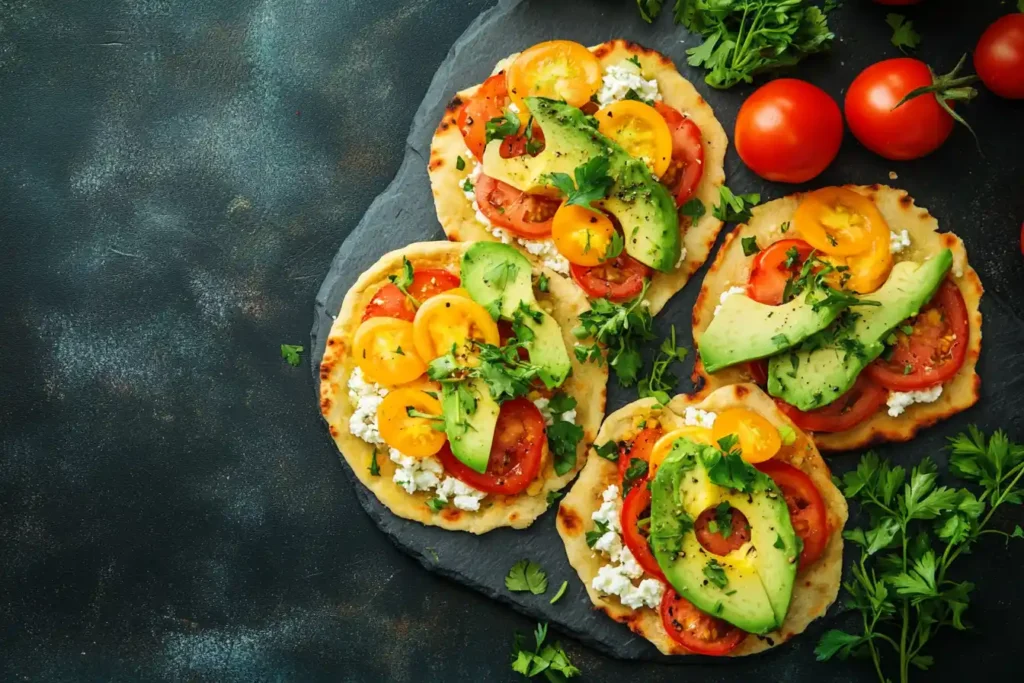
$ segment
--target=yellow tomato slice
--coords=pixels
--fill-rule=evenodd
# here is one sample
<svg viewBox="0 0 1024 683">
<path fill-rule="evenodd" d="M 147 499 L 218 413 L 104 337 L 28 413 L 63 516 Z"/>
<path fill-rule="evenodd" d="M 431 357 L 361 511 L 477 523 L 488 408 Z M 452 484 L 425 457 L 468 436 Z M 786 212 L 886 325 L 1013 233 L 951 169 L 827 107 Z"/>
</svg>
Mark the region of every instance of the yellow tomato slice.
<svg viewBox="0 0 1024 683">
<path fill-rule="evenodd" d="M 590 267 L 599 265 L 604 259 L 616 231 L 609 217 L 604 214 L 578 205 L 562 204 L 554 215 L 552 223 L 552 236 L 556 249 L 573 264 Z"/>
<path fill-rule="evenodd" d="M 694 426 L 686 426 L 667 433 L 660 438 L 654 445 L 649 458 L 649 468 L 653 473 L 671 451 L 674 444 L 679 439 L 684 438 L 699 444 L 708 445 L 713 445 L 712 431 L 706 428 Z"/>
<path fill-rule="evenodd" d="M 830 284 L 862 294 L 873 292 L 885 283 L 893 266 L 893 261 L 888 236 L 883 240 L 876 240 L 869 250 L 853 256 L 844 257 L 838 256 L 826 256 L 825 260 L 838 268 L 846 268 L 829 274 Z"/>
<path fill-rule="evenodd" d="M 730 435 L 736 435 L 739 439 L 739 445 L 743 459 L 750 463 L 758 463 L 768 460 L 778 453 L 782 445 L 778 429 L 770 422 L 759 414 L 745 408 L 732 408 L 718 413 L 712 431 L 715 442 Z"/>
<path fill-rule="evenodd" d="M 421 416 L 424 415 L 441 416 L 441 402 L 418 389 L 400 388 L 387 393 L 377 410 L 378 426 L 381 437 L 387 445 L 409 456 L 420 458 L 435 454 L 442 448 L 446 439 L 445 432 L 434 429 L 434 425 L 441 425 L 440 421 Z"/>
<path fill-rule="evenodd" d="M 353 352 L 357 363 L 367 380 L 388 386 L 393 386 L 415 380 L 426 371 L 426 364 L 418 354 L 413 333 L 413 323 L 401 319 L 385 317 L 375 317 L 362 322 L 354 335 Z"/>
<path fill-rule="evenodd" d="M 444 293 L 427 299 L 419 308 L 412 324 L 416 350 L 421 358 L 428 362 L 451 351 L 454 345 L 458 353 L 466 353 L 469 340 L 480 341 L 495 345 L 499 344 L 499 331 L 496 323 L 484 308 L 471 299 L 457 294 Z"/>
<path fill-rule="evenodd" d="M 889 226 L 873 201 L 850 189 L 839 187 L 827 187 L 809 193 L 804 196 L 793 217 L 793 228 L 818 251 L 835 256 L 853 256 L 871 250 L 875 241 L 884 241 L 888 246 Z"/>
<path fill-rule="evenodd" d="M 599 59 L 584 46 L 573 41 L 555 40 L 538 44 L 522 52 L 507 69 L 506 78 L 509 95 L 522 112 L 528 111 L 523 98 L 534 96 L 562 100 L 575 107 L 580 107 L 589 101 L 602 85 L 602 71 Z"/>
<path fill-rule="evenodd" d="M 632 157 L 644 160 L 654 175 L 660 177 L 666 173 L 671 162 L 673 146 L 672 134 L 664 118 L 651 106 L 642 102 L 633 100 L 623 100 L 609 104 L 595 114 L 598 121 L 599 131 L 619 144 Z"/>
</svg>

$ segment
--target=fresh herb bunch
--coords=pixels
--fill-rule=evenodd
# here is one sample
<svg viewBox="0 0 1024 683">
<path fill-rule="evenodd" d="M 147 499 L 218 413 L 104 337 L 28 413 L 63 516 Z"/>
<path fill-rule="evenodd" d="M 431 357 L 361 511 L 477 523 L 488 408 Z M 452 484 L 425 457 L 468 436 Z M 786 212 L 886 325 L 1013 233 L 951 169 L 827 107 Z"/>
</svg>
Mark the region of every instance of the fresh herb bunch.
<svg viewBox="0 0 1024 683">
<path fill-rule="evenodd" d="M 869 526 L 845 531 L 843 537 L 861 547 L 861 558 L 853 567 L 851 580 L 843 584 L 850 597 L 847 604 L 861 614 L 860 632 L 828 631 L 814 650 L 820 660 L 858 656 L 870 657 L 881 683 L 889 680 L 883 672 L 882 656 L 888 646 L 899 657 L 899 683 L 908 683 L 912 667 L 927 671 L 934 659 L 923 651 L 942 627 L 949 626 L 961 631 L 970 628 L 964 619 L 974 583 L 952 579 L 949 572 L 955 560 L 987 534 L 1006 538 L 1024 537 L 1019 525 L 1011 533 L 988 526 L 1001 505 L 1024 503 L 1024 445 L 1010 442 L 1005 433 L 997 431 L 988 439 L 975 426 L 950 440 L 950 472 L 976 487 L 955 489 L 937 485 L 937 467 L 927 458 L 908 473 L 868 452 L 854 471 L 845 475 L 841 483 L 844 495 L 860 503 Z"/>
<path fill-rule="evenodd" d="M 573 351 L 580 362 L 604 362 L 605 356 L 602 347 L 607 350 L 607 361 L 615 373 L 620 384 L 627 387 L 636 383 L 643 364 L 639 347 L 641 343 L 654 339 L 653 320 L 645 297 L 649 282 L 645 282 L 643 289 L 635 299 L 619 305 L 603 298 L 591 301 L 591 309 L 579 315 L 580 325 L 573 330 L 574 336 L 580 340 L 592 339 L 594 343 L 587 345 L 577 343 Z"/>
<path fill-rule="evenodd" d="M 638 394 L 640 398 L 653 397 L 662 405 L 668 404 L 670 398 L 669 392 L 676 387 L 678 379 L 669 369 L 674 362 L 683 363 L 688 353 L 688 348 L 677 345 L 675 328 L 674 323 L 671 327 L 670 336 L 663 340 L 653 364 L 650 374 L 638 382 Z"/>
<path fill-rule="evenodd" d="M 705 38 L 699 46 L 687 50 L 689 65 L 704 67 L 708 72 L 704 80 L 714 88 L 726 89 L 742 82 L 751 83 L 755 74 L 794 65 L 807 55 L 829 50 L 834 34 L 830 31 L 825 14 L 831 3 L 826 3 L 826 9 L 807 4 L 800 0 L 676 0 L 673 13 L 675 22 Z M 636 0 L 642 18 L 650 23 L 660 14 L 665 0 Z"/>
<path fill-rule="evenodd" d="M 546 645 L 548 624 L 539 622 L 534 633 L 535 649 L 529 650 L 524 635 L 516 633 L 514 639 L 511 665 L 513 670 L 525 677 L 530 678 L 541 676 L 549 683 L 563 683 L 569 678 L 580 675 L 579 669 L 572 665 L 560 642 Z"/>
<path fill-rule="evenodd" d="M 610 159 L 606 156 L 596 156 L 574 169 L 574 178 L 565 173 L 555 172 L 546 175 L 542 178 L 546 183 L 555 187 L 565 196 L 565 205 L 577 205 L 587 208 L 592 208 L 592 203 L 606 198 L 615 180 L 609 175 Z"/>
</svg>

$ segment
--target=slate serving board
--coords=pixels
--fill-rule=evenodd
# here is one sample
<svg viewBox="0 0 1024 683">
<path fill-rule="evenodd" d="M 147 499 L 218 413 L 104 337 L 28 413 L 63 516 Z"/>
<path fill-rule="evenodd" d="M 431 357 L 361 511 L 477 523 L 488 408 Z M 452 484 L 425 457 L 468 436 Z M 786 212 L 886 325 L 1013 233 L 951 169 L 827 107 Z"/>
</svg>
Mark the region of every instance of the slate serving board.
<svg viewBox="0 0 1024 683">
<path fill-rule="evenodd" d="M 986 145 L 981 157 L 967 134 L 959 130 L 934 158 L 899 165 L 871 155 L 847 135 L 838 160 L 808 187 L 847 183 L 887 183 L 904 189 L 965 240 L 970 257 L 987 289 L 982 308 L 985 318 L 982 362 L 983 396 L 981 405 L 924 433 L 909 445 L 881 447 L 883 454 L 907 466 L 927 453 L 944 465 L 944 439 L 974 421 L 986 429 L 1003 428 L 1019 436 L 1024 430 L 1024 344 L 1024 311 L 1014 261 L 1017 217 L 1024 215 L 1024 202 L 1018 188 L 1024 144 L 1019 129 L 1022 106 L 983 94 L 969 112 Z M 664 18 L 651 27 L 638 20 L 634 3 L 569 1 L 554 3 L 505 0 L 483 14 L 465 31 L 437 72 L 414 119 L 402 165 L 392 183 L 375 201 L 339 250 L 316 298 L 312 343 L 314 384 L 327 333 L 349 286 L 381 254 L 415 241 L 445 238 L 435 216 L 426 170 L 430 139 L 448 100 L 457 90 L 483 80 L 498 59 L 542 40 L 566 37 L 589 45 L 622 36 L 669 55 L 711 104 L 731 137 L 736 113 L 750 87 L 720 93 L 704 85 L 700 71 L 685 66 L 685 50 L 696 41 Z M 395 517 L 360 485 L 354 487 L 364 510 L 388 537 L 427 568 L 454 579 L 535 618 L 546 621 L 615 657 L 690 663 L 697 658 L 666 658 L 623 626 L 595 613 L 582 585 L 567 561 L 550 510 L 525 531 L 501 529 L 479 537 L 426 527 Z M 841 102 L 842 91 L 861 68 L 885 56 L 898 56 L 883 29 L 865 33 L 852 28 L 868 23 L 860 13 L 869 13 L 882 24 L 883 8 L 856 6 L 833 14 L 832 27 L 842 37 L 830 55 L 807 60 L 794 75 L 820 85 Z M 969 37 L 959 18 L 939 5 L 934 14 L 918 18 L 918 29 L 928 36 L 923 55 L 942 70 L 955 60 L 949 45 L 968 46 Z M 513 594 L 504 589 L 503 578 L 514 561 L 527 557 L 541 564 L 549 575 L 548 595 Z M 760 192 L 763 202 L 802 189 L 768 183 L 748 172 L 731 149 L 726 161 L 727 183 L 736 192 Z M 686 343 L 690 342 L 689 318 L 704 270 L 660 312 L 656 327 L 664 333 L 673 322 Z M 783 668 L 804 661 L 828 619 L 814 623 L 807 636 L 769 656 L 784 658 Z M 636 398 L 635 391 L 620 388 L 613 379 L 609 386 L 608 413 Z M 852 468 L 857 459 L 851 455 L 830 460 L 837 474 Z M 568 592 L 555 606 L 547 602 L 562 580 L 569 580 Z M 1005 626 L 1009 615 L 989 612 L 986 622 L 999 617 Z M 984 17 L 969 19 L 983 27 Z"/>
</svg>

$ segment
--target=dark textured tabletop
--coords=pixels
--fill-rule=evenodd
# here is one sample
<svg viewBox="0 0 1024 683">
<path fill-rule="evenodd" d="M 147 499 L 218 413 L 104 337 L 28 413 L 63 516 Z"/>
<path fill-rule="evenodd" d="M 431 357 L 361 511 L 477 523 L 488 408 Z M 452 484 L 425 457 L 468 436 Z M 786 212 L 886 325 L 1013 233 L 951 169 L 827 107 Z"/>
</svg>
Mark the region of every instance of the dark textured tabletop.
<svg viewBox="0 0 1024 683">
<path fill-rule="evenodd" d="M 453 42 L 490 1 L 110 0 L 99 2 L 0 0 L 0 350 L 0 681 L 514 680 L 507 658 L 513 632 L 531 630 L 534 622 L 456 583 L 430 573 L 393 546 L 360 507 L 316 410 L 306 353 L 299 369 L 281 361 L 280 343 L 308 344 L 314 297 L 340 244 L 399 168 L 414 113 Z M 983 94 L 972 106 L 988 153 L 982 159 L 962 131 L 932 159 L 893 167 L 916 198 L 940 217 L 955 215 L 988 288 L 986 335 L 1021 329 L 1023 267 L 1013 242 L 1023 212 L 1021 108 Z M 1014 678 L 1024 596 L 1016 580 L 1022 552 L 999 546 L 967 559 L 964 571 L 980 584 L 969 615 L 979 630 L 936 642 L 937 671 L 926 680 L 972 680 L 983 665 L 986 676 Z M 616 661 L 567 639 L 566 649 L 587 680 L 872 681 L 871 668 L 860 663 L 813 664 L 813 640 L 798 639 L 784 652 L 749 660 L 677 667 Z M 798 74 L 820 83 L 837 97 L 861 65 L 898 53 L 888 43 L 881 7 L 839 9 L 839 26 L 851 42 Z M 972 45 L 983 26 L 1010 5 L 966 13 L 940 1 L 931 15 L 918 10 L 924 57 L 947 66 Z M 828 181 L 885 182 L 883 168 L 847 136 L 840 168 L 829 169 Z M 995 407 L 1020 396 L 1020 364 L 1008 366 L 1009 384 L 985 397 Z M 1002 425 L 982 409 L 969 416 L 988 427 L 1005 426 L 1024 439 L 1021 419 Z M 742 89 L 720 97 L 729 132 Z M 640 37 L 648 29 L 637 20 L 608 34 Z"/>
</svg>

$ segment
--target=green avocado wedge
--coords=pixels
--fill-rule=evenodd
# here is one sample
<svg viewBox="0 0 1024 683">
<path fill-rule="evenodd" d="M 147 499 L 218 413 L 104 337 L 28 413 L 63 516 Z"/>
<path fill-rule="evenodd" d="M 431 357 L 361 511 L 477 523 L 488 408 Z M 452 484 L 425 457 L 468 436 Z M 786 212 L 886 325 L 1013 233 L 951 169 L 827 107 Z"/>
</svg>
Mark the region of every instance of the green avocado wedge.
<svg viewBox="0 0 1024 683">
<path fill-rule="evenodd" d="M 847 312 L 830 328 L 809 339 L 800 347 L 770 358 L 768 392 L 803 411 L 813 410 L 829 404 L 850 390 L 864 368 L 883 353 L 887 337 L 903 321 L 916 315 L 932 298 L 952 266 L 952 251 L 945 249 L 924 262 L 905 261 L 895 264 L 885 284 L 876 291 L 863 297 L 865 301 L 878 302 L 876 306 L 860 306 Z"/>
<path fill-rule="evenodd" d="M 660 466 L 652 483 L 651 530 L 650 541 L 655 558 L 674 589 L 698 608 L 751 633 L 764 634 L 781 627 L 788 611 L 794 585 L 800 549 L 785 500 L 771 479 L 744 461 L 736 451 L 727 455 L 715 447 L 699 445 L 681 438 Z M 724 503 L 744 514 L 750 525 L 750 540 L 724 556 L 713 555 L 700 545 L 693 528 L 694 521 L 705 510 Z"/>
</svg>

